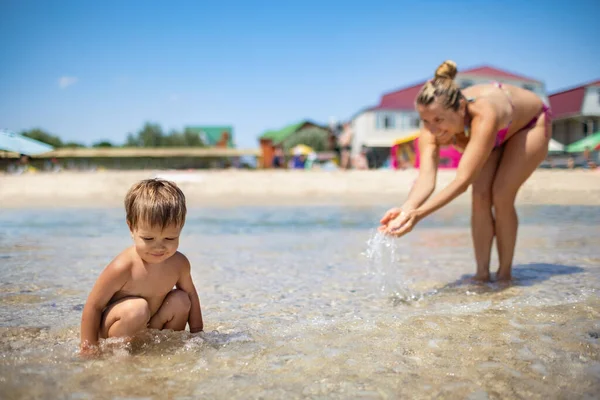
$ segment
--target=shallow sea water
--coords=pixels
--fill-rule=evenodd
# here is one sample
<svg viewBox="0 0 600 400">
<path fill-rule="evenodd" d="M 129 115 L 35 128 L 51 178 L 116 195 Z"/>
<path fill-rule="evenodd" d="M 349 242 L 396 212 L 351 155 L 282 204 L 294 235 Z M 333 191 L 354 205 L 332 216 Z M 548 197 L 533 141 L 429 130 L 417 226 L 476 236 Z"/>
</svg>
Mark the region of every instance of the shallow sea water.
<svg viewBox="0 0 600 400">
<path fill-rule="evenodd" d="M 421 223 L 412 233 L 396 241 L 381 237 L 373 229 L 386 208 L 341 206 L 191 208 L 179 249 L 192 261 L 193 277 L 203 305 L 205 332 L 194 335 L 183 332 L 148 332 L 127 345 L 115 339 L 103 343 L 104 354 L 96 359 L 83 359 L 77 354 L 81 312 L 89 290 L 106 264 L 131 242 L 121 209 L 0 210 L 0 390 L 3 398 L 228 398 L 349 398 L 372 399 L 401 398 L 423 399 L 434 398 L 492 399 L 507 398 L 597 398 L 600 386 L 600 207 L 520 206 L 521 225 L 515 259 L 513 286 L 473 285 L 465 279 L 474 273 L 468 210 L 461 206 L 447 207 Z"/>
</svg>

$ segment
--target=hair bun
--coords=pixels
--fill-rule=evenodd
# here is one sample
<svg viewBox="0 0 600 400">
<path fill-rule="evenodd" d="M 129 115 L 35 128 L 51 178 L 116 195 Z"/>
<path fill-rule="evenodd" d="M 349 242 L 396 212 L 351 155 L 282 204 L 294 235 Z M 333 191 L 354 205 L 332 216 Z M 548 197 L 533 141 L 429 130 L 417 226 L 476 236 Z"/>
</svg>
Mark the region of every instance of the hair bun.
<svg viewBox="0 0 600 400">
<path fill-rule="evenodd" d="M 457 65 L 454 61 L 446 60 L 436 69 L 435 74 L 435 78 L 446 78 L 451 80 L 455 80 L 454 79 L 457 73 Z"/>
</svg>

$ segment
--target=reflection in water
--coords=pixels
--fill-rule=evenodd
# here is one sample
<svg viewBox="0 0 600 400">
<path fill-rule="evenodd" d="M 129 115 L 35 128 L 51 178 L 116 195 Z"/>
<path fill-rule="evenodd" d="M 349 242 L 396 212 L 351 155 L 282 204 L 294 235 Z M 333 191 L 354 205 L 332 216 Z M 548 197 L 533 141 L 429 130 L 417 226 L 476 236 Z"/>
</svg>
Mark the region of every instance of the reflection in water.
<svg viewBox="0 0 600 400">
<path fill-rule="evenodd" d="M 350 398 L 591 398 L 600 391 L 600 265 L 593 239 L 599 236 L 597 209 L 568 207 L 564 209 L 528 208 L 523 212 L 513 283 L 508 286 L 470 284 L 474 268 L 466 212 L 447 211 L 438 219 L 434 217 L 401 240 L 390 240 L 371 231 L 386 208 L 309 207 L 300 209 L 282 207 L 190 211 L 191 217 L 183 232 L 181 249 L 190 259 L 203 306 L 206 333 L 148 331 L 128 343 L 115 339 L 103 341 L 101 357 L 89 359 L 78 356 L 79 324 L 83 303 L 100 270 L 130 241 L 120 210 L 0 211 L 0 225 L 9 228 L 0 233 L 0 352 L 0 389 L 5 398 L 85 398 L 96 395 L 108 398 L 301 398 L 305 397 Z"/>
</svg>

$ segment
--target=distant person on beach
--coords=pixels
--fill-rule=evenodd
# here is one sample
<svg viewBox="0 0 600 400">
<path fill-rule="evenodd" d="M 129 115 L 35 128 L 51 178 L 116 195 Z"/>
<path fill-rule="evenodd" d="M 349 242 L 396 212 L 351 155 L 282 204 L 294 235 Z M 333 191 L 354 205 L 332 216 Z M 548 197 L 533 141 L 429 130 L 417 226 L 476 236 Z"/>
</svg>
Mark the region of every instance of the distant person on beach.
<svg viewBox="0 0 600 400">
<path fill-rule="evenodd" d="M 342 133 L 338 136 L 338 145 L 340 149 L 340 169 L 349 169 L 351 165 L 351 154 L 352 146 L 353 132 L 350 123 L 347 122 L 343 124 L 343 129 Z"/>
<path fill-rule="evenodd" d="M 285 156 L 283 150 L 281 146 L 276 146 L 274 149 L 274 153 L 273 160 L 272 164 L 273 168 L 284 168 L 285 166 Z"/>
<path fill-rule="evenodd" d="M 518 227 L 518 218 L 515 206 L 515 200 L 519 189 L 546 157 L 551 136 L 550 110 L 534 92 L 515 86 L 499 83 L 479 84 L 461 90 L 454 81 L 457 72 L 456 63 L 446 60 L 436 71 L 434 78 L 425 83 L 416 98 L 416 107 L 423 122 L 419 143 L 421 158 L 419 175 L 404 204 L 398 208 L 393 208 L 386 212 L 381 221 L 380 231 L 398 237 L 410 232 L 419 221 L 447 204 L 463 193 L 472 185 L 472 214 L 471 219 L 472 237 L 477 267 L 475 280 L 489 282 L 491 247 L 495 235 L 499 259 L 498 280 L 507 281 L 511 279 L 511 272 Z M 440 146 L 452 145 L 463 153 L 454 181 L 428 201 L 435 188 Z"/>
<path fill-rule="evenodd" d="M 157 179 L 148 179 L 135 184 L 130 189 L 125 198 L 126 219 L 134 244 L 116 257 L 101 273 L 90 293 L 83 310 L 81 322 L 81 354 L 91 354 L 96 352 L 99 338 L 120 337 L 131 338 L 137 333 L 147 328 L 182 331 L 189 322 L 190 333 L 203 331 L 203 322 L 199 298 L 190 273 L 190 261 L 178 249 L 180 234 L 186 219 L 186 203 L 184 193 L 173 182 Z"/>
</svg>

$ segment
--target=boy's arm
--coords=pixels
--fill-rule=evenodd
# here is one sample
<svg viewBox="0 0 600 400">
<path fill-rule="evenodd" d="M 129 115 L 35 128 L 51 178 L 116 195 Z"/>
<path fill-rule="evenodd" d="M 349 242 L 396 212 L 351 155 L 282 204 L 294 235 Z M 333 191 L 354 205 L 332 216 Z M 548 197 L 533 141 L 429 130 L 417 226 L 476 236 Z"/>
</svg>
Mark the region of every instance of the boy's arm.
<svg viewBox="0 0 600 400">
<path fill-rule="evenodd" d="M 102 312 L 115 293 L 123 287 L 126 282 L 131 270 L 131 262 L 123 260 L 119 257 L 109 264 L 100 275 L 90 293 L 83 309 L 81 323 L 81 349 L 84 350 L 90 347 L 98 344 L 98 334 L 101 322 Z"/>
<path fill-rule="evenodd" d="M 191 268 L 190 263 L 187 257 L 183 256 L 184 261 L 179 280 L 176 285 L 178 289 L 185 291 L 188 295 L 191 301 L 191 305 L 188 320 L 190 331 L 192 333 L 203 331 L 203 321 L 200 302 L 198 295 L 191 276 Z"/>
</svg>

